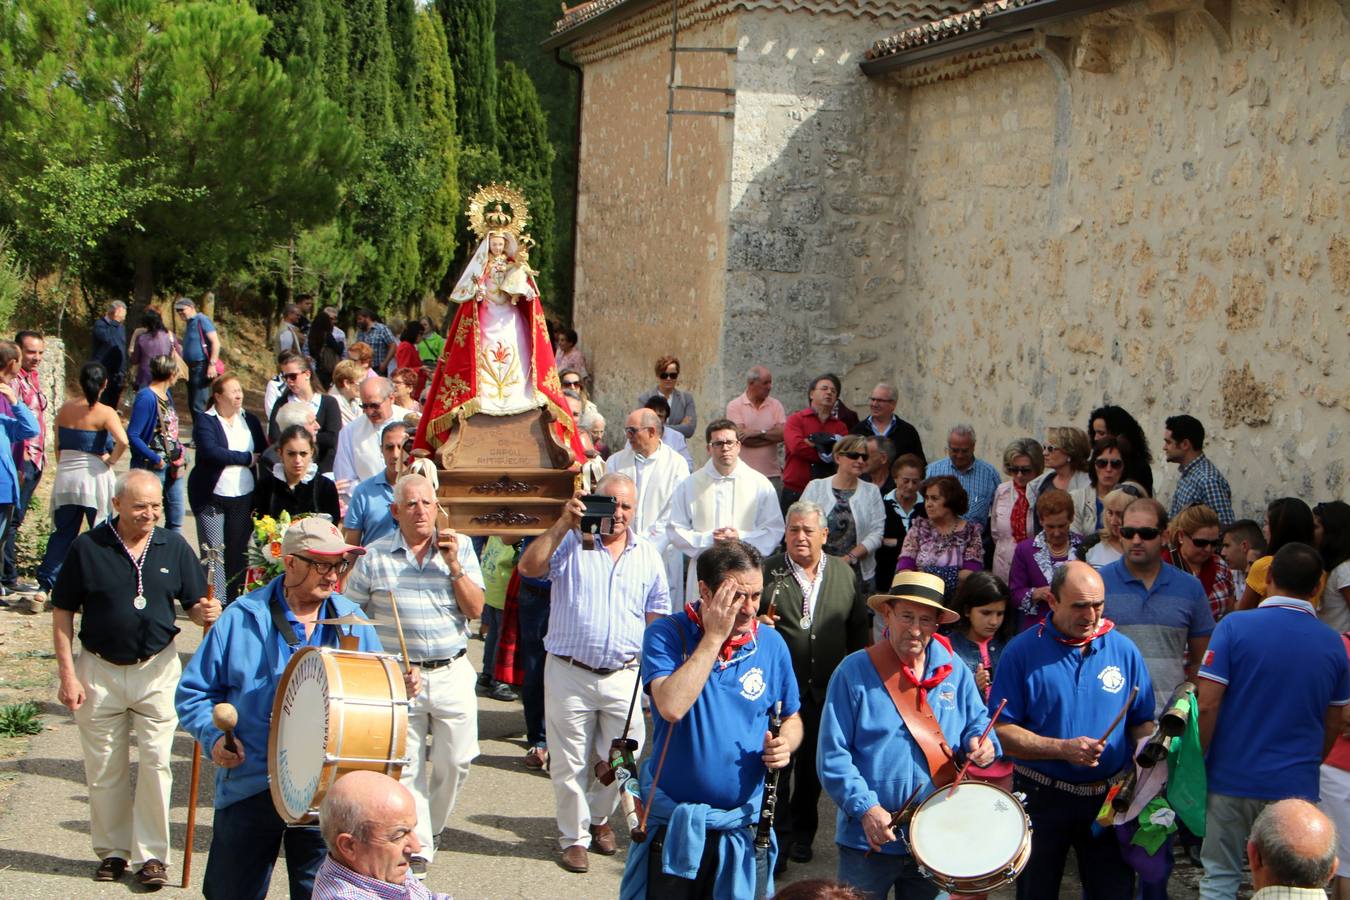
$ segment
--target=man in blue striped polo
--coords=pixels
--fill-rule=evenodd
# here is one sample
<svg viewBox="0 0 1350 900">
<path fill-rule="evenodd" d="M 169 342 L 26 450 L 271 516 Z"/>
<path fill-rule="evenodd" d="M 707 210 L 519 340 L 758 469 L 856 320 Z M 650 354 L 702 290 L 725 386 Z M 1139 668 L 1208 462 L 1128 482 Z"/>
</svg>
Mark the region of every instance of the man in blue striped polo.
<svg viewBox="0 0 1350 900">
<path fill-rule="evenodd" d="M 421 688 L 409 710 L 407 747 L 411 763 L 403 769 L 401 782 L 412 792 L 417 810 L 417 835 L 422 852 L 412 858 L 413 873 L 422 877 L 436 850 L 436 836 L 444 829 L 470 765 L 479 752 L 475 671 L 466 657 L 469 620 L 480 618 L 484 604 L 484 584 L 477 556 L 468 537 L 436 528 L 437 502 L 431 483 L 421 475 L 405 475 L 395 484 L 392 511 L 399 530 L 371 544 L 350 577 L 343 593 L 374 618 L 383 647 L 400 647 L 392 605 L 395 601 L 410 663 L 421 670 Z M 428 734 L 432 737 L 429 761 L 423 751 Z"/>
</svg>

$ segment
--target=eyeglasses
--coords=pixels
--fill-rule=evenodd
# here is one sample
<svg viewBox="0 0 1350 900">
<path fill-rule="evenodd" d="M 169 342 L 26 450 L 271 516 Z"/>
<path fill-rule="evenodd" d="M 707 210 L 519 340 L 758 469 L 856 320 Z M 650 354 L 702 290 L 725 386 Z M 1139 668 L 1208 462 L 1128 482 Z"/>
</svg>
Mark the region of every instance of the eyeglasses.
<svg viewBox="0 0 1350 900">
<path fill-rule="evenodd" d="M 663 380 L 675 380 L 679 378 L 679 372 L 663 372 L 659 377 Z"/>
<path fill-rule="evenodd" d="M 362 403 L 360 404 L 360 408 L 366 411 L 379 409 L 383 406 L 385 401 L 378 401 L 380 402 Z"/>
<path fill-rule="evenodd" d="M 1108 468 L 1115 469 L 1123 469 L 1124 463 L 1122 459 L 1108 459 L 1100 458 L 1093 461 L 1097 469 L 1104 469 Z"/>
<path fill-rule="evenodd" d="M 869 457 L 868 453 L 854 451 L 850 451 L 839 454 L 842 456 L 852 460 L 867 461 Z"/>
<path fill-rule="evenodd" d="M 1199 549 L 1207 549 L 1216 550 L 1221 548 L 1222 544 L 1222 538 L 1214 539 L 1203 539 L 1197 538 L 1187 535 L 1188 540 Z"/>
<path fill-rule="evenodd" d="M 882 404 L 895 403 L 896 401 L 888 397 L 869 397 L 869 402 Z"/>
<path fill-rule="evenodd" d="M 915 616 L 913 613 L 906 612 L 897 614 L 895 618 L 902 625 L 908 627 L 912 627 L 916 626 L 925 630 L 930 630 L 936 628 L 938 624 L 937 618 L 926 616 Z"/>
<path fill-rule="evenodd" d="M 1124 526 L 1119 529 L 1121 537 L 1127 540 L 1133 539 L 1136 535 L 1145 541 L 1151 541 L 1156 539 L 1160 536 L 1161 532 L 1158 528 L 1152 527 L 1140 527 Z"/>
<path fill-rule="evenodd" d="M 353 563 L 346 559 L 342 559 L 331 562 L 324 562 L 297 554 L 294 558 L 304 561 L 321 577 L 325 577 L 335 572 L 339 575 L 346 574 L 352 567 Z"/>
<path fill-rule="evenodd" d="M 1047 454 L 1055 452 L 1060 449 L 1055 445 L 1048 443 L 1044 443 L 1042 446 L 1043 452 Z"/>
<path fill-rule="evenodd" d="M 1005 470 L 1010 474 L 1030 474 L 1035 470 L 1030 466 L 1010 466 Z"/>
<path fill-rule="evenodd" d="M 302 370 L 298 372 L 286 373 L 282 373 L 283 380 L 292 381 L 298 379 L 301 375 L 308 374 Z"/>
<path fill-rule="evenodd" d="M 632 437 L 639 433 L 643 428 L 627 426 L 624 428 L 624 432 L 628 437 Z"/>
<path fill-rule="evenodd" d="M 709 447 L 715 450 L 729 449 L 739 444 L 739 440 L 736 439 L 713 441 L 709 443 Z"/>
</svg>

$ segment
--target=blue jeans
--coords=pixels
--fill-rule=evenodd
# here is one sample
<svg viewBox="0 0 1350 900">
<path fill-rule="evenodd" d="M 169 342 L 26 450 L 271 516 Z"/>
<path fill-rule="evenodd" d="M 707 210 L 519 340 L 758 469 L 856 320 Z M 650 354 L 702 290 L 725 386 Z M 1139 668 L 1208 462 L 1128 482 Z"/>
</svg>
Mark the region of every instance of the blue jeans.
<svg viewBox="0 0 1350 900">
<path fill-rule="evenodd" d="M 310 900 L 316 874 L 326 852 L 318 827 L 288 828 L 275 811 L 269 791 L 265 790 L 224 808 L 215 810 L 212 838 L 203 885 L 204 896 L 210 900 L 265 900 L 279 848 L 284 846 L 291 900 Z"/>
<path fill-rule="evenodd" d="M 920 874 L 912 856 L 881 853 L 868 854 L 854 848 L 838 846 L 838 880 L 864 893 L 869 900 L 885 900 L 894 888 L 896 900 L 933 900 L 949 896 Z"/>
<path fill-rule="evenodd" d="M 7 525 L 3 530 L 3 565 L 0 569 L 0 583 L 12 588 L 18 580 L 16 556 L 16 541 L 17 533 L 23 522 L 34 491 L 42 476 L 42 471 L 30 460 L 25 459 L 19 468 L 20 492 L 19 503 L 14 506 Z"/>
<path fill-rule="evenodd" d="M 42 591 L 50 592 L 57 578 L 71 546 L 80 533 L 81 522 L 85 522 L 92 527 L 96 511 L 92 508 L 73 505 L 58 507 L 53 513 L 54 529 L 49 538 L 44 556 L 37 572 L 37 580 Z"/>
<path fill-rule="evenodd" d="M 157 476 L 163 490 L 163 508 L 166 528 L 171 531 L 180 532 L 185 508 L 184 493 L 185 474 L 181 474 L 171 482 L 166 482 L 169 466 L 159 471 L 150 466 L 146 460 L 133 459 L 131 467 L 148 471 Z M 181 466 L 179 472 L 183 471 Z"/>
<path fill-rule="evenodd" d="M 1247 842 L 1253 822 L 1262 809 L 1273 801 L 1254 798 L 1237 797 L 1210 792 L 1207 798 L 1205 832 L 1201 852 L 1204 873 L 1199 886 L 1199 897 L 1203 900 L 1231 900 L 1236 897 L 1242 881 Z"/>
<path fill-rule="evenodd" d="M 518 593 L 518 634 L 516 654 L 523 672 L 523 680 L 520 692 L 526 726 L 526 738 L 529 747 L 546 746 L 544 706 L 544 665 L 546 658 L 544 639 L 547 632 L 550 609 L 550 589 L 534 587 L 521 580 Z"/>
<path fill-rule="evenodd" d="M 192 419 L 194 424 L 198 417 L 204 413 L 209 394 L 209 387 L 212 380 L 208 372 L 209 359 L 187 363 L 189 371 L 187 383 L 187 397 Z"/>
</svg>

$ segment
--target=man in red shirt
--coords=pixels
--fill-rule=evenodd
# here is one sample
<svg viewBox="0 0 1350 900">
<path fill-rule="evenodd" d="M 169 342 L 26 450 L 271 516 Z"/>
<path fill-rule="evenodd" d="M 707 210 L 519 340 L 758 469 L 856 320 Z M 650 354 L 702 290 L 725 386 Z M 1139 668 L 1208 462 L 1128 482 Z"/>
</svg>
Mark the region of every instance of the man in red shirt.
<svg viewBox="0 0 1350 900">
<path fill-rule="evenodd" d="M 784 427 L 784 444 L 786 461 L 784 466 L 782 503 L 784 508 L 799 499 L 809 480 L 832 475 L 835 469 L 832 451 L 834 441 L 848 433 L 848 426 L 833 413 L 839 393 L 831 377 L 823 374 L 813 380 L 809 394 L 809 406 L 789 416 Z M 834 440 L 817 435 L 835 435 Z"/>
</svg>

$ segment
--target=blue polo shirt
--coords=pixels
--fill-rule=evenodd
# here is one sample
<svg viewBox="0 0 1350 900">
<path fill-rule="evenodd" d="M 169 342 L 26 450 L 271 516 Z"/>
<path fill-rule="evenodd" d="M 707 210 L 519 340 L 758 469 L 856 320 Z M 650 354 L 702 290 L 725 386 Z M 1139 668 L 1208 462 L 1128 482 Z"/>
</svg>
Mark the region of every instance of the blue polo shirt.
<svg viewBox="0 0 1350 900">
<path fill-rule="evenodd" d="M 1105 616 L 1116 624 L 1117 630 L 1132 640 L 1143 655 L 1154 687 L 1155 711 L 1160 712 L 1174 689 L 1184 680 L 1187 645 L 1190 639 L 1209 635 L 1214 631 L 1215 623 L 1205 590 L 1200 579 L 1164 562 L 1151 588 L 1130 573 L 1122 557 L 1098 570 L 1105 584 Z"/>
<path fill-rule="evenodd" d="M 1198 677 L 1226 685 L 1206 758 L 1209 791 L 1220 794 L 1269 800 L 1298 797 L 1317 802 L 1327 707 L 1350 704 L 1350 668 L 1340 636 L 1319 621 L 1310 603 L 1285 597 L 1271 597 L 1254 610 L 1226 616 L 1216 627 Z"/>
<path fill-rule="evenodd" d="M 1087 652 L 1061 642 L 1062 635 L 1048 618 L 1045 623 L 1017 635 L 1004 649 L 989 697 L 991 710 L 1006 696 L 1008 702 L 1000 721 L 1017 724 L 1042 737 L 1061 739 L 1080 737 L 1100 738 L 1125 704 L 1135 684 L 1141 688 L 1122 725 L 1113 730 L 1096 767 L 1080 767 L 1063 760 L 1014 760 L 1019 764 L 1065 782 L 1086 784 L 1114 776 L 1125 764 L 1133 749 L 1127 737 L 1130 727 L 1153 720 L 1154 705 L 1151 680 L 1142 654 L 1129 638 L 1113 630 L 1089 643 Z"/>
<path fill-rule="evenodd" d="M 781 700 L 783 719 L 797 712 L 800 706 L 798 687 L 786 643 L 775 629 L 760 627 L 754 640 L 736 651 L 728 665 L 715 664 L 701 693 L 687 714 L 674 725 L 654 714 L 652 751 L 643 767 L 642 790 L 647 797 L 655 765 L 670 729 L 674 728 L 659 787 L 677 803 L 702 803 L 721 810 L 734 809 L 748 802 L 759 803 L 766 771 L 762 758 L 765 735 L 774 704 Z M 703 633 L 683 611 L 653 622 L 645 632 L 641 677 L 649 690 L 652 680 L 673 674 L 695 650 Z"/>
<path fill-rule="evenodd" d="M 362 531 L 361 543 L 366 546 L 396 531 L 397 526 L 391 511 L 394 495 L 393 487 L 386 478 L 384 470 L 360 482 L 352 493 L 344 520 L 344 528 Z"/>
<path fill-rule="evenodd" d="M 214 333 L 216 329 L 210 319 L 202 313 L 198 312 L 188 322 L 185 327 L 181 355 L 185 363 L 203 362 L 209 358 L 207 334 Z"/>
</svg>

